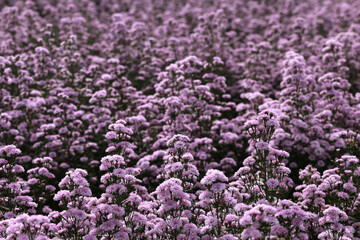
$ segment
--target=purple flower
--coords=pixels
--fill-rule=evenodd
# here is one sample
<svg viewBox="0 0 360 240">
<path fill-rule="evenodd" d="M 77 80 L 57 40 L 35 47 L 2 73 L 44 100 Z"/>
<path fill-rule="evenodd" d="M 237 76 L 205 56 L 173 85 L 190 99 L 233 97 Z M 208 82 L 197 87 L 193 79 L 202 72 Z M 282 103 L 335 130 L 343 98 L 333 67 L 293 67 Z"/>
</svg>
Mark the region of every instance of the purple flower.
<svg viewBox="0 0 360 240">
<path fill-rule="evenodd" d="M 258 148 L 260 150 L 268 150 L 268 143 L 261 141 L 259 143 L 258 141 L 255 145 L 257 149 Z"/>
<path fill-rule="evenodd" d="M 251 239 L 258 239 L 263 236 L 262 235 L 260 231 L 252 227 L 248 228 L 247 228 L 243 230 L 241 234 L 241 238 L 242 240 Z"/>
<path fill-rule="evenodd" d="M 266 182 L 266 184 L 269 188 L 274 189 L 279 185 L 279 181 L 277 179 L 271 178 L 272 179 L 268 179 Z"/>
</svg>

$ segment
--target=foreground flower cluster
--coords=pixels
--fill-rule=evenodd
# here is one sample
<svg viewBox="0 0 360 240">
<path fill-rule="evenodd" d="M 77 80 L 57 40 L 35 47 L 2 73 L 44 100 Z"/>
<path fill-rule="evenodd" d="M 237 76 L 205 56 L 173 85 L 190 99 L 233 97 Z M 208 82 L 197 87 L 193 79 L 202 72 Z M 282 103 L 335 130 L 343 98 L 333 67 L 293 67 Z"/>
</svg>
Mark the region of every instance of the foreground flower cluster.
<svg viewBox="0 0 360 240">
<path fill-rule="evenodd" d="M 189 240 L 254 240 L 258 239 L 331 240 L 360 239 L 360 72 L 360 2 L 348 0 L 301 1 L 293 0 L 230 0 L 212 1 L 186 0 L 182 1 L 156 0 L 78 0 L 8 0 L 0 3 L 0 239 L 39 240 L 53 239 L 80 240 L 140 239 Z"/>
</svg>

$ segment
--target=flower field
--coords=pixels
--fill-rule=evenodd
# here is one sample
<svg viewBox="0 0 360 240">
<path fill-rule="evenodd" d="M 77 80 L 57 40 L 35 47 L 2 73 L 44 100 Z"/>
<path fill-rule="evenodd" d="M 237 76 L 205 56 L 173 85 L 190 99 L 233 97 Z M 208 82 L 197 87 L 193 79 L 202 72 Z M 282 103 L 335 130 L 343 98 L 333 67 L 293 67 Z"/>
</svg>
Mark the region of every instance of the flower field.
<svg viewBox="0 0 360 240">
<path fill-rule="evenodd" d="M 1 0 L 0 5 L 0 240 L 214 240 L 360 240 L 360 1 L 354 0 L 67 0 Z"/>
</svg>

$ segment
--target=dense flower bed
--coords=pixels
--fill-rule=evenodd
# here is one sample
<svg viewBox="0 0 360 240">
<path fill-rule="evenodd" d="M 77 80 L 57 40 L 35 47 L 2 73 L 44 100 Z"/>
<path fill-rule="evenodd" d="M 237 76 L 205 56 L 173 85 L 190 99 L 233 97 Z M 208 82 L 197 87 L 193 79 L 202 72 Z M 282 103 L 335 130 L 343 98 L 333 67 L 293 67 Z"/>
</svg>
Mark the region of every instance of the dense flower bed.
<svg viewBox="0 0 360 240">
<path fill-rule="evenodd" d="M 144 239 L 183 240 L 309 239 L 336 240 L 360 239 L 360 87 L 360 2 L 356 0 L 237 0 L 171 0 L 8 0 L 0 2 L 0 239 L 36 240 L 55 239 L 77 240 Z"/>
</svg>

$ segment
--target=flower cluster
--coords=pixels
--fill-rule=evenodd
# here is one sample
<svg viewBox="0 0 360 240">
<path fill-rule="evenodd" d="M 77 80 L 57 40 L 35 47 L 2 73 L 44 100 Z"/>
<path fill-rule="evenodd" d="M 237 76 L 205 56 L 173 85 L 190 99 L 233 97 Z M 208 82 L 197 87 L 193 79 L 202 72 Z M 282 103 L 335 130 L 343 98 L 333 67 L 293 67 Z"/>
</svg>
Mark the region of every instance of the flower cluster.
<svg viewBox="0 0 360 240">
<path fill-rule="evenodd" d="M 112 240 L 119 239 L 202 240 L 313 239 L 360 240 L 360 35 L 360 2 L 352 0 L 259 0 L 255 1 L 169 0 L 78 0 L 8 0 L 0 2 L 0 239 L 27 239 Z"/>
</svg>

